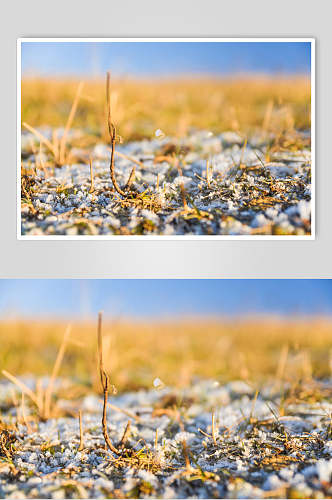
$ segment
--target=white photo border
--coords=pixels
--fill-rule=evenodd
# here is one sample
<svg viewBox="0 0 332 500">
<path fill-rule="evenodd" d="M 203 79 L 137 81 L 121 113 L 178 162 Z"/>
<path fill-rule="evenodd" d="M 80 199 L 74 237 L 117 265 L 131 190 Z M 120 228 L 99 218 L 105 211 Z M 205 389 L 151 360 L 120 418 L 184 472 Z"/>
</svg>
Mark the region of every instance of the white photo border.
<svg viewBox="0 0 332 500">
<path fill-rule="evenodd" d="M 316 97 L 315 93 L 316 83 L 316 39 L 312 37 L 273 37 L 269 38 L 263 37 L 228 37 L 224 38 L 206 37 L 189 37 L 171 38 L 164 37 L 160 38 L 150 37 L 146 38 L 140 37 L 126 37 L 100 38 L 88 37 L 82 38 L 78 37 L 72 38 L 68 37 L 56 38 L 40 37 L 36 38 L 28 37 L 17 38 L 17 240 L 58 240 L 75 241 L 90 240 L 112 241 L 137 240 L 145 241 L 152 240 L 158 241 L 175 240 L 194 240 L 198 241 L 229 240 L 235 241 L 240 240 L 250 241 L 265 240 L 287 240 L 308 241 L 316 239 L 316 141 L 315 133 L 316 119 Z M 311 235 L 306 235 L 218 235 L 175 235 L 171 236 L 161 235 L 101 235 L 93 236 L 83 235 L 79 236 L 61 235 L 21 235 L 21 228 L 21 102 L 21 51 L 22 43 L 33 43 L 36 42 L 68 42 L 75 43 L 90 42 L 94 43 L 103 42 L 182 42 L 186 43 L 199 42 L 276 42 L 284 43 L 299 42 L 311 43 L 311 165 L 312 177 L 311 188 Z"/>
</svg>

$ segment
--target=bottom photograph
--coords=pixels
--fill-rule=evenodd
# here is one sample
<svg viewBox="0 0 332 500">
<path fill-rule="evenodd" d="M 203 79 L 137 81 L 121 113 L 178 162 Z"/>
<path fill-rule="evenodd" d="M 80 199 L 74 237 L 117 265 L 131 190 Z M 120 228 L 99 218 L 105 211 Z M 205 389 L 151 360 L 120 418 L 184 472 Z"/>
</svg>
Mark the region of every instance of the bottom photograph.
<svg viewBox="0 0 332 500">
<path fill-rule="evenodd" d="M 55 280 L 0 280 L 0 498 L 184 498 L 332 498 L 332 282 L 328 280 Z"/>
</svg>

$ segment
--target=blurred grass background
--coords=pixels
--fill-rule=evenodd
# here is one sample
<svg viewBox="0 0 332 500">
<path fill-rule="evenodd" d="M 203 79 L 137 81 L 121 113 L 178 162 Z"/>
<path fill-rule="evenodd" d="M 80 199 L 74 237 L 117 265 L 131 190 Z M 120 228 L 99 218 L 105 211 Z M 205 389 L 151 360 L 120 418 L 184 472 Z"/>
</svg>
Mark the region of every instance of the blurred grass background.
<svg viewBox="0 0 332 500">
<path fill-rule="evenodd" d="M 212 378 L 222 382 L 239 379 L 257 382 L 281 377 L 295 379 L 332 376 L 332 319 L 316 317 L 311 319 L 280 319 L 272 317 L 263 319 L 241 319 L 224 321 L 196 319 L 172 321 L 107 321 L 103 327 L 104 345 L 104 363 L 111 376 L 111 382 L 120 390 L 137 389 L 143 387 L 152 388 L 153 380 L 158 376 L 166 385 L 185 386 L 195 376 Z M 0 367 L 15 375 L 32 374 L 37 376 L 50 375 L 67 325 L 64 321 L 6 321 L 0 322 Z M 96 325 L 93 321 L 73 321 L 70 339 L 60 371 L 60 376 L 69 377 L 89 387 L 99 388 L 96 351 L 97 338 Z"/>
<path fill-rule="evenodd" d="M 117 79 L 111 81 L 111 99 L 113 118 L 124 141 L 138 140 L 153 137 L 156 129 L 162 129 L 167 135 L 181 137 L 185 136 L 192 127 L 218 133 L 228 130 L 233 130 L 245 135 L 253 134 L 258 130 L 270 131 L 279 134 L 295 129 L 300 130 L 310 128 L 311 119 L 310 112 L 310 78 L 306 76 L 296 76 L 280 77 L 257 76 L 220 79 L 214 78 L 177 79 L 167 80 Z M 77 79 L 33 78 L 24 77 L 22 81 L 22 122 L 26 122 L 34 127 L 46 126 L 53 127 L 63 127 L 66 123 L 79 83 Z M 105 82 L 101 79 L 84 80 L 84 87 L 72 127 L 81 129 L 92 137 L 107 140 L 105 98 Z"/>
</svg>

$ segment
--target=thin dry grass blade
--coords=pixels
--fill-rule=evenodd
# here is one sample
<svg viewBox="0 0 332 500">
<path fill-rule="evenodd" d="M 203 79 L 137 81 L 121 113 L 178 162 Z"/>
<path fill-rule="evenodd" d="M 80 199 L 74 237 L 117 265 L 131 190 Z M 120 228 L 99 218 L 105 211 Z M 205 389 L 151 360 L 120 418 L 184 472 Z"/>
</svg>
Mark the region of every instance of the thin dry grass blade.
<svg viewBox="0 0 332 500">
<path fill-rule="evenodd" d="M 124 432 L 119 444 L 119 447 L 123 447 L 128 439 L 130 434 L 131 426 L 131 421 L 129 420 L 126 425 Z"/>
<path fill-rule="evenodd" d="M 115 134 L 114 125 L 112 124 L 111 117 L 111 109 L 110 88 L 110 72 L 107 72 L 106 87 L 106 93 L 107 113 L 107 121 L 109 133 L 111 140 L 115 139 L 114 134 Z"/>
<path fill-rule="evenodd" d="M 243 165 L 243 162 L 245 150 L 247 146 L 247 137 L 246 137 L 242 148 L 240 160 L 240 167 L 244 166 Z"/>
<path fill-rule="evenodd" d="M 32 433 L 31 432 L 31 427 L 26 417 L 25 407 L 24 392 L 22 392 L 21 404 L 21 408 L 22 418 L 25 426 L 26 426 L 28 434 Z"/>
<path fill-rule="evenodd" d="M 129 410 L 122 408 L 119 407 L 113 404 L 108 402 L 108 407 L 115 411 L 122 413 L 128 416 L 134 420 L 138 422 L 142 421 L 140 417 Z"/>
<path fill-rule="evenodd" d="M 110 87 L 110 72 L 107 72 L 106 89 L 107 113 L 107 120 L 109 133 L 111 140 L 111 153 L 110 170 L 110 174 L 113 185 L 115 189 L 121 196 L 125 197 L 127 196 L 126 192 L 121 189 L 115 177 L 114 157 L 116 140 L 117 140 L 116 128 L 114 124 L 111 119 L 111 110 Z"/>
<path fill-rule="evenodd" d="M 92 159 L 91 154 L 89 157 L 90 171 L 91 186 L 90 187 L 89 193 L 93 193 L 94 189 L 94 185 L 93 168 Z"/>
<path fill-rule="evenodd" d="M 183 450 L 183 454 L 184 456 L 186 469 L 189 470 L 191 469 L 191 467 L 188 450 L 188 446 L 186 440 L 183 440 L 182 442 Z"/>
<path fill-rule="evenodd" d="M 114 154 L 122 158 L 127 159 L 132 162 L 141 167 L 141 168 L 145 168 L 145 167 L 144 163 L 138 160 L 132 156 L 128 155 L 118 151 L 114 151 Z M 111 151 L 111 148 L 106 148 L 110 151 Z"/>
<path fill-rule="evenodd" d="M 99 371 L 101 383 L 101 384 L 104 389 L 104 376 L 103 357 L 102 336 L 102 312 L 101 310 L 98 314 L 98 328 L 97 332 L 98 342 L 98 353 Z"/>
<path fill-rule="evenodd" d="M 267 104 L 262 127 L 263 133 L 264 135 L 268 130 L 268 128 L 271 120 L 274 104 L 272 99 L 270 99 Z"/>
<path fill-rule="evenodd" d="M 51 142 L 42 134 L 31 126 L 25 122 L 23 122 L 22 125 L 28 130 L 36 136 L 41 142 L 45 144 L 55 157 L 55 151 L 53 146 Z"/>
<path fill-rule="evenodd" d="M 65 156 L 66 142 L 68 133 L 73 121 L 77 108 L 80 97 L 84 84 L 84 82 L 80 82 L 78 86 L 75 98 L 73 102 L 71 110 L 69 114 L 68 118 L 63 135 L 60 141 L 60 148 L 59 159 L 61 164 L 63 164 L 65 160 Z"/>
<path fill-rule="evenodd" d="M 126 188 L 129 189 L 133 182 L 134 182 L 136 170 L 136 166 L 134 166 L 131 172 L 127 182 L 126 184 Z"/>
<path fill-rule="evenodd" d="M 59 158 L 59 141 L 56 128 L 54 129 L 52 133 L 52 140 L 54 152 L 55 157 L 58 158 Z"/>
<path fill-rule="evenodd" d="M 259 391 L 260 390 L 256 389 L 252 402 L 250 414 L 249 419 L 250 423 L 251 422 L 253 418 L 255 407 L 259 392 Z"/>
<path fill-rule="evenodd" d="M 283 380 L 284 375 L 288 357 L 289 348 L 288 344 L 285 344 L 282 348 L 279 359 L 276 375 L 276 380 L 281 381 Z"/>
<path fill-rule="evenodd" d="M 80 438 L 80 442 L 79 446 L 78 451 L 82 451 L 84 448 L 83 434 L 82 417 L 82 412 L 83 411 L 79 410 L 79 420 Z"/>
<path fill-rule="evenodd" d="M 209 160 L 207 160 L 206 163 L 206 178 L 208 186 L 209 188 L 210 186 L 210 167 Z"/>
<path fill-rule="evenodd" d="M 38 408 L 38 400 L 36 396 L 32 390 L 22 382 L 16 378 L 16 377 L 5 370 L 2 370 L 2 374 L 7 378 L 13 383 L 18 386 L 21 390 L 23 392 L 30 397 L 30 398 L 36 405 Z"/>
<path fill-rule="evenodd" d="M 186 193 L 184 185 L 182 181 L 178 184 L 180 185 L 180 189 L 181 193 L 182 201 L 184 209 L 185 210 L 189 209 L 188 208 L 187 200 L 186 197 Z M 178 170 L 179 176 L 183 176 L 182 170 L 180 165 L 179 164 L 177 168 Z"/>
<path fill-rule="evenodd" d="M 41 378 L 38 378 L 36 382 L 36 391 L 37 405 L 39 409 L 39 413 L 42 414 L 43 414 L 44 410 L 44 402 L 45 398 L 44 395 L 44 391 Z"/>
<path fill-rule="evenodd" d="M 69 325 L 66 330 L 61 344 L 58 353 L 53 369 L 49 383 L 45 392 L 45 407 L 44 405 L 45 412 L 45 416 L 47 419 L 50 415 L 51 403 L 52 394 L 55 380 L 57 376 L 63 359 L 66 347 L 67 341 L 71 331 L 71 326 Z"/>
<path fill-rule="evenodd" d="M 215 446 L 217 446 L 216 434 L 215 423 L 215 414 L 213 410 L 212 415 L 212 439 Z"/>
</svg>

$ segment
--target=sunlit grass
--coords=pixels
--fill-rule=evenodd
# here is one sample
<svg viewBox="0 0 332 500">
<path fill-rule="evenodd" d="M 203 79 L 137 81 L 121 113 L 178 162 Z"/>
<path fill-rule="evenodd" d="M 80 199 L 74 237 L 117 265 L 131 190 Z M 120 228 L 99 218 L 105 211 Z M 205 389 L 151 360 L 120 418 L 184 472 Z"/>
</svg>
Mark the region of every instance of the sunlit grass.
<svg viewBox="0 0 332 500">
<path fill-rule="evenodd" d="M 255 319 L 219 321 L 197 320 L 154 322 L 147 323 L 114 321 L 104 323 L 104 365 L 111 375 L 112 382 L 120 390 L 142 387 L 152 388 L 154 378 L 159 377 L 166 385 L 185 386 L 194 376 L 214 378 L 220 381 L 239 379 L 258 381 L 274 378 L 301 378 L 313 375 L 318 377 L 331 375 L 331 355 L 332 321 L 323 319 L 301 320 Z M 51 372 L 66 328 L 65 322 L 28 322 L 13 321 L 0 323 L 0 367 L 17 376 L 23 374 L 44 375 Z M 87 321 L 72 324 L 72 332 L 61 367 L 59 376 L 69 376 L 81 383 L 98 388 L 99 381 L 96 366 L 97 354 L 95 322 Z"/>
<path fill-rule="evenodd" d="M 306 77 L 276 78 L 259 77 L 253 78 L 244 77 L 233 79 L 196 79 L 160 81 L 156 80 L 112 80 L 112 111 L 117 123 L 119 133 L 125 141 L 152 137 L 157 129 L 162 129 L 167 135 L 180 137 L 186 135 L 191 128 L 204 129 L 217 133 L 227 130 L 233 130 L 246 134 L 253 133 L 256 129 L 282 133 L 293 128 L 300 129 L 310 129 L 310 79 Z M 34 126 L 62 127 L 66 122 L 74 100 L 79 82 L 75 80 L 64 80 L 33 78 L 25 78 L 22 82 L 22 121 Z M 73 128 L 80 128 L 96 137 L 108 138 L 106 127 L 105 84 L 103 80 L 86 80 L 73 124 Z"/>
</svg>

